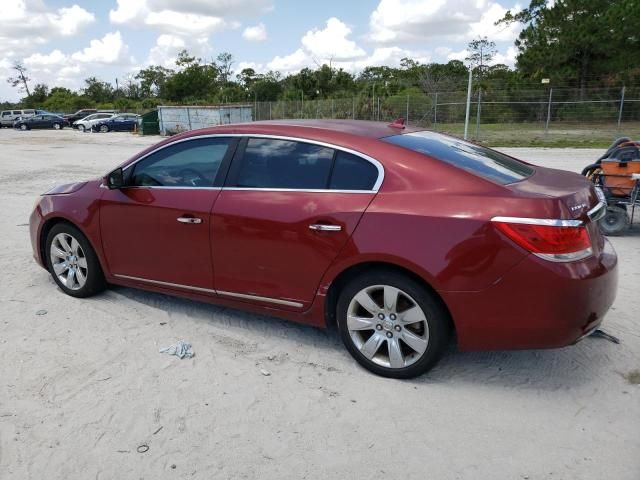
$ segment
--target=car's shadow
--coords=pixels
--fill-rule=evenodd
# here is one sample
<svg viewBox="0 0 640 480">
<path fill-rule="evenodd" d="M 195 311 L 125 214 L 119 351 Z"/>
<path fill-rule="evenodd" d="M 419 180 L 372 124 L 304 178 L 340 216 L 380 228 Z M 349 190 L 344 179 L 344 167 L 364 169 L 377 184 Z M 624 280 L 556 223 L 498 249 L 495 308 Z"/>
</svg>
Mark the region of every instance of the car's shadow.
<svg viewBox="0 0 640 480">
<path fill-rule="evenodd" d="M 617 345 L 601 338 L 590 337 L 573 346 L 560 349 L 524 351 L 470 352 L 458 352 L 454 341 L 435 368 L 426 374 L 410 381 L 416 385 L 469 383 L 485 386 L 550 390 L 570 389 L 596 383 L 605 376 L 613 374 L 610 359 L 622 345 Z M 177 327 L 182 316 L 220 329 L 219 335 L 232 335 L 255 344 L 268 343 L 272 346 L 276 340 L 278 349 L 287 352 L 289 343 L 291 352 L 300 347 L 315 349 L 325 365 L 337 372 L 367 375 L 349 356 L 342 344 L 336 329 L 320 329 L 266 316 L 195 301 L 123 287 L 112 287 L 103 297 L 120 296 L 137 303 L 164 311 Z"/>
</svg>

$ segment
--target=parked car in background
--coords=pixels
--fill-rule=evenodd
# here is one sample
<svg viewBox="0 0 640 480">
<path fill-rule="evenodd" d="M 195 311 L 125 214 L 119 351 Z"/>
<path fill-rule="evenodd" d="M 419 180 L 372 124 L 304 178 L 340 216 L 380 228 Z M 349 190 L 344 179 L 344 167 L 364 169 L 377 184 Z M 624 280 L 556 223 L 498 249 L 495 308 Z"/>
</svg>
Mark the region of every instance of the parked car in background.
<svg viewBox="0 0 640 480">
<path fill-rule="evenodd" d="M 93 125 L 91 130 L 104 133 L 111 131 L 134 131 L 137 126 L 139 115 L 131 113 L 124 113 L 115 115 L 107 119 L 100 120 Z"/>
<path fill-rule="evenodd" d="M 22 130 L 37 129 L 47 129 L 51 128 L 59 130 L 63 128 L 67 124 L 65 119 L 63 117 L 51 114 L 40 114 L 17 120 L 14 124 L 14 128 Z"/>
<path fill-rule="evenodd" d="M 15 109 L 13 110 L 8 110 L 0 112 L 0 127 L 13 127 L 16 120 L 23 118 L 27 118 L 36 114 L 37 113 L 35 109 Z"/>
<path fill-rule="evenodd" d="M 64 115 L 65 121 L 66 119 L 71 126 L 75 121 L 80 120 L 91 114 L 96 113 L 99 111 L 96 109 L 82 109 L 72 114 L 70 114 Z"/>
<path fill-rule="evenodd" d="M 617 295 L 617 255 L 596 224 L 607 206 L 590 181 L 574 173 L 531 165 L 488 148 L 442 134 L 394 124 L 357 121 L 286 121 L 218 126 L 179 134 L 144 150 L 102 178 L 55 187 L 40 197 L 29 219 L 34 259 L 49 271 L 59 288 L 68 295 L 86 298 L 113 284 L 145 289 L 283 317 L 316 326 L 337 325 L 346 348 L 359 363 L 376 374 L 398 378 L 414 377 L 432 368 L 454 335 L 460 350 L 487 350 L 553 348 L 572 344 L 596 330 Z"/>
<path fill-rule="evenodd" d="M 108 119 L 116 115 L 112 112 L 101 112 L 89 115 L 80 120 L 75 121 L 72 125 L 73 128 L 76 128 L 81 131 L 90 131 L 93 125 L 97 124 L 99 121 L 103 120 Z"/>
</svg>

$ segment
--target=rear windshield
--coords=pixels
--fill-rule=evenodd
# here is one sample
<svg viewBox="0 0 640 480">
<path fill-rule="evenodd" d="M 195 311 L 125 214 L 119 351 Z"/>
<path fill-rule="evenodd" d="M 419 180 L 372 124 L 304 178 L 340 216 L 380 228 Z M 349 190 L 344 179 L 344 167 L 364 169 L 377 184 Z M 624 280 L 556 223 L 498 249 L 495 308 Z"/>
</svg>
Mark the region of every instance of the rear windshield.
<svg viewBox="0 0 640 480">
<path fill-rule="evenodd" d="M 382 140 L 432 157 L 458 167 L 489 180 L 502 184 L 513 183 L 525 179 L 534 173 L 533 168 L 519 161 L 492 150 L 456 138 L 427 131 L 422 131 L 386 137 Z"/>
</svg>

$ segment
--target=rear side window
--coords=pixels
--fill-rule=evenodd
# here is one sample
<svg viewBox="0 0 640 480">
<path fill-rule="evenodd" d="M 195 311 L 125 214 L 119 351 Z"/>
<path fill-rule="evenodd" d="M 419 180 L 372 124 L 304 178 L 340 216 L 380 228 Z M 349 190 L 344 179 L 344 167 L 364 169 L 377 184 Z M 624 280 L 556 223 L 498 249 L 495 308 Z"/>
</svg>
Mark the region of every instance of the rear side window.
<svg viewBox="0 0 640 480">
<path fill-rule="evenodd" d="M 378 177 L 378 170 L 372 163 L 352 154 L 341 151 L 337 151 L 329 188 L 339 190 L 372 190 Z"/>
<path fill-rule="evenodd" d="M 429 156 L 460 168 L 484 178 L 500 184 L 508 184 L 523 180 L 533 174 L 534 169 L 524 163 L 492 150 L 455 138 L 427 131 L 423 131 L 385 137 L 382 140 Z"/>
<path fill-rule="evenodd" d="M 249 138 L 236 184 L 237 187 L 254 188 L 320 189 L 326 190 L 333 160 L 333 149 L 317 145 L 294 141 L 273 139 Z"/>
<path fill-rule="evenodd" d="M 232 140 L 227 138 L 204 138 L 180 142 L 162 149 L 148 156 L 134 165 L 133 172 L 129 177 L 128 186 L 198 187 L 212 187 L 217 173 L 228 150 Z"/>
<path fill-rule="evenodd" d="M 22 113 L 22 111 L 18 110 L 12 112 L 14 113 L 12 114 L 17 115 L 21 115 Z"/>
</svg>

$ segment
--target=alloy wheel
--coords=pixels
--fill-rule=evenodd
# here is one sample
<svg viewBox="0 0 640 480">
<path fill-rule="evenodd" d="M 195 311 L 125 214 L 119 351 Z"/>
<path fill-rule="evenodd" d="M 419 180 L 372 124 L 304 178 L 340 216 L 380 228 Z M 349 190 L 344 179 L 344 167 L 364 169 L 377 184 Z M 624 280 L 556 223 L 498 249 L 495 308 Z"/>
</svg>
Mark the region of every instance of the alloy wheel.
<svg viewBox="0 0 640 480">
<path fill-rule="evenodd" d="M 425 353 L 429 344 L 429 328 L 423 310 L 409 294 L 395 287 L 388 285 L 373 285 L 359 291 L 350 301 L 347 312 L 347 328 L 353 343 L 363 356 L 380 366 L 395 369 L 408 367 L 418 361 Z"/>
<path fill-rule="evenodd" d="M 27 128 L 26 124 L 22 124 L 21 126 L 20 124 L 20 129 L 23 130 L 27 130 Z"/>
<path fill-rule="evenodd" d="M 99 130 L 103 133 L 107 133 L 109 131 L 109 127 L 106 125 L 102 125 Z"/>
<path fill-rule="evenodd" d="M 72 236 L 67 233 L 59 233 L 53 239 L 51 243 L 50 252 L 51 264 L 55 274 L 60 282 L 66 287 L 72 290 L 79 290 L 84 286 L 87 280 L 88 270 L 87 258 L 84 251 L 78 241 Z"/>
<path fill-rule="evenodd" d="M 61 125 L 57 123 L 54 123 L 53 126 L 54 129 L 59 130 L 61 127 Z"/>
</svg>

